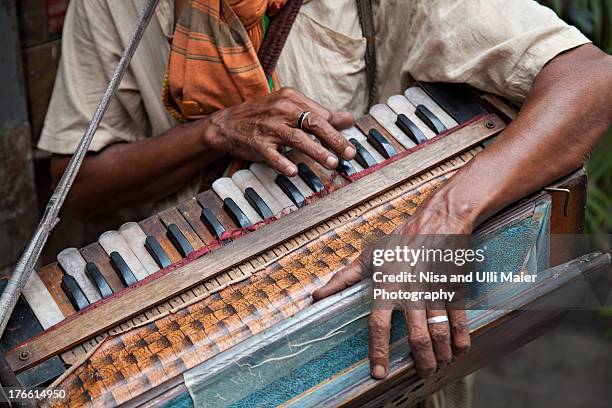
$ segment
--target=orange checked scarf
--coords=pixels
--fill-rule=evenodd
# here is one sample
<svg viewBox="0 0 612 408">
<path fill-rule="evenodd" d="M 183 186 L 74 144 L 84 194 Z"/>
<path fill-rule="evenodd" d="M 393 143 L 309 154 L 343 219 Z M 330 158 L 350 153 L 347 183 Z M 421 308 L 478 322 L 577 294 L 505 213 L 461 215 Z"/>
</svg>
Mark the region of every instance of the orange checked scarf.
<svg viewBox="0 0 612 408">
<path fill-rule="evenodd" d="M 168 67 L 162 93 L 165 105 L 170 113 L 180 121 L 195 119 L 218 110 L 270 93 L 276 86 L 273 72 L 269 83 L 257 55 L 265 35 L 268 21 L 266 16 L 273 16 L 283 8 L 288 0 L 191 0 L 179 19 L 175 29 Z"/>
</svg>

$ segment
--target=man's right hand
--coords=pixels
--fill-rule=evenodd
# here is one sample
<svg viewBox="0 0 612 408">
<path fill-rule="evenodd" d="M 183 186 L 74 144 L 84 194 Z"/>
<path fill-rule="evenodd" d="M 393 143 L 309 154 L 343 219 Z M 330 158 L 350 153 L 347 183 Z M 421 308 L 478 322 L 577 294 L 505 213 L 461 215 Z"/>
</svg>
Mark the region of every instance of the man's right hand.
<svg viewBox="0 0 612 408">
<path fill-rule="evenodd" d="M 279 172 L 288 176 L 296 176 L 297 166 L 279 152 L 280 147 L 287 146 L 303 152 L 328 169 L 335 169 L 338 164 L 338 155 L 347 161 L 355 157 L 355 147 L 338 131 L 354 125 L 354 118 L 350 113 L 346 112 L 328 110 L 293 88 L 282 88 L 277 92 L 255 100 L 245 102 L 216 112 L 205 118 L 204 135 L 207 145 L 225 154 L 251 161 L 264 161 Z M 300 114 L 305 111 L 312 112 L 304 122 L 301 130 L 296 128 Z M 315 136 L 321 143 L 314 142 L 306 132 Z"/>
</svg>

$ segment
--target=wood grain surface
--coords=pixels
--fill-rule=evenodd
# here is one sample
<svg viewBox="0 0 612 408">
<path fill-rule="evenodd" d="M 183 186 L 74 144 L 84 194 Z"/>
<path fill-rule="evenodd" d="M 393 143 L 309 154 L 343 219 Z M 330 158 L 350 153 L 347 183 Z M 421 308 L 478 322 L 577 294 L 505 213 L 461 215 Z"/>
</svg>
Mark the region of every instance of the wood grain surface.
<svg viewBox="0 0 612 408">
<path fill-rule="evenodd" d="M 431 168 L 453 156 L 458 155 L 504 129 L 505 123 L 496 115 L 491 113 L 451 133 L 437 138 L 394 160 L 330 195 L 320 198 L 317 202 L 279 219 L 272 224 L 251 233 L 242 238 L 166 274 L 157 277 L 135 287 L 128 288 L 119 295 L 109 299 L 67 320 L 8 352 L 6 358 L 13 371 L 20 372 L 112 327 L 134 315 L 233 267 L 238 264 L 298 235 L 303 232 L 357 206 L 364 201 L 372 198 Z"/>
</svg>

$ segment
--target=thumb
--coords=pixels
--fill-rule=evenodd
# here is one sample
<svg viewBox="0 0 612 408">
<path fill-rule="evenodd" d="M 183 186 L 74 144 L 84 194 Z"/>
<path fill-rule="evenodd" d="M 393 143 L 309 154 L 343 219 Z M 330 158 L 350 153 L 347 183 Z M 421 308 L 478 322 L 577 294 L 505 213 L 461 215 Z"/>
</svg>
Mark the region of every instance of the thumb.
<svg viewBox="0 0 612 408">
<path fill-rule="evenodd" d="M 357 259 L 333 275 L 331 279 L 322 287 L 314 291 L 312 296 L 313 296 L 314 301 L 318 301 L 341 291 L 357 283 L 362 279 L 362 275 L 360 258 Z"/>
</svg>

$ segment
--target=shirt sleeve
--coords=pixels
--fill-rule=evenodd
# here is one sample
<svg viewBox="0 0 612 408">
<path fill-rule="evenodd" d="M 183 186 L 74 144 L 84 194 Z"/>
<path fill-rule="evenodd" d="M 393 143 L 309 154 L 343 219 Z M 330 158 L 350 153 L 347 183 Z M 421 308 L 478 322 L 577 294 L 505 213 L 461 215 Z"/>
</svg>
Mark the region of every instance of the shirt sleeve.
<svg viewBox="0 0 612 408">
<path fill-rule="evenodd" d="M 70 1 L 65 23 L 62 44 L 62 54 L 53 92 L 38 146 L 41 149 L 60 154 L 73 154 L 103 96 L 113 72 L 123 52 L 123 45 L 114 26 L 114 22 L 105 0 Z M 90 151 L 99 151 L 111 144 L 119 142 L 130 142 L 146 137 L 148 130 L 148 121 L 142 105 L 142 98 L 132 73 L 129 68 L 121 83 L 116 96 L 111 103 L 90 146 Z"/>
<path fill-rule="evenodd" d="M 536 76 L 547 62 L 562 52 L 589 42 L 587 38 L 576 29 L 559 19 L 553 11 L 531 0 L 418 0 L 409 37 L 413 47 L 404 67 L 416 81 L 463 82 L 482 90 L 498 94 L 518 102 L 525 98 Z"/>
</svg>

